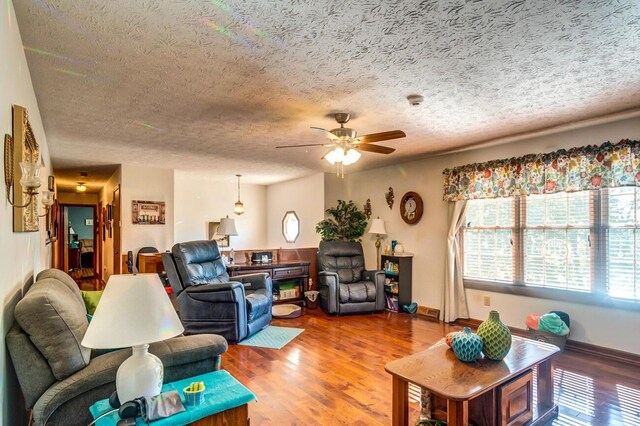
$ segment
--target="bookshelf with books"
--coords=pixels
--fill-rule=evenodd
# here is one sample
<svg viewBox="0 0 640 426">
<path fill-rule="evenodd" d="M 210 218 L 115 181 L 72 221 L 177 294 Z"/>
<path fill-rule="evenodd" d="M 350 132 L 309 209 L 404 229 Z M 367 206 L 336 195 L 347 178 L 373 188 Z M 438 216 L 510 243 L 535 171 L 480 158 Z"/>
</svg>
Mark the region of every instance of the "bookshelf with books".
<svg viewBox="0 0 640 426">
<path fill-rule="evenodd" d="M 402 312 L 402 306 L 411 304 L 412 300 L 412 257 L 408 256 L 399 256 L 381 255 L 381 262 L 385 275 L 385 306 L 387 310 L 394 312 Z"/>
</svg>

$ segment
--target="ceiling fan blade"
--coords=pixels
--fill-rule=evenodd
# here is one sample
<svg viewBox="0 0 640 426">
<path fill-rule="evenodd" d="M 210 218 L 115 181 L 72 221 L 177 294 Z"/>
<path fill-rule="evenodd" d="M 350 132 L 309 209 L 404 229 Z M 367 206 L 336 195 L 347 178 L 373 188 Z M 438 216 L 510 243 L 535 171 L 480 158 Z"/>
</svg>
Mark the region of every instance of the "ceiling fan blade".
<svg viewBox="0 0 640 426">
<path fill-rule="evenodd" d="M 361 144 L 356 147 L 357 150 L 377 153 L 384 154 L 389 154 L 394 152 L 396 150 L 393 148 L 369 144 Z"/>
<path fill-rule="evenodd" d="M 280 146 L 276 146 L 276 148 L 291 148 L 302 147 L 321 146 L 332 146 L 332 144 L 318 143 L 314 143 L 316 144 L 306 144 L 294 145 Z"/>
<path fill-rule="evenodd" d="M 361 136 L 357 138 L 360 142 L 360 144 L 363 144 L 377 142 L 394 139 L 406 137 L 406 135 L 403 131 L 399 130 L 392 130 L 394 131 L 389 131 L 371 134 Z"/>
<path fill-rule="evenodd" d="M 325 129 L 320 128 L 316 127 L 311 127 L 311 129 L 315 131 L 315 132 L 323 135 L 323 136 L 328 138 L 332 140 L 336 140 L 338 141 L 341 139 L 337 137 L 337 136 Z"/>
</svg>

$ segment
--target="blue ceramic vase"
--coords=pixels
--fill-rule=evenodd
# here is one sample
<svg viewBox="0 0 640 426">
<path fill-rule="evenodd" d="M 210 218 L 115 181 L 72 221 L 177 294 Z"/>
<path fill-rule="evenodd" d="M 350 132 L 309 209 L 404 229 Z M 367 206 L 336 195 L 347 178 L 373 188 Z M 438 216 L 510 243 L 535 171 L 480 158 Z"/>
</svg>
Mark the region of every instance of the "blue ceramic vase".
<svg viewBox="0 0 640 426">
<path fill-rule="evenodd" d="M 508 353 L 511 347 L 512 341 L 512 337 L 509 329 L 505 324 L 501 322 L 498 311 L 491 311 L 488 319 L 483 322 L 478 328 L 477 333 L 483 341 L 483 352 L 486 358 L 497 361 L 503 359 Z"/>
<path fill-rule="evenodd" d="M 482 351 L 483 345 L 482 339 L 477 335 L 471 332 L 470 327 L 464 327 L 463 332 L 457 333 L 452 339 L 452 348 L 457 358 L 462 361 L 467 362 L 473 362 L 479 357 Z"/>
</svg>

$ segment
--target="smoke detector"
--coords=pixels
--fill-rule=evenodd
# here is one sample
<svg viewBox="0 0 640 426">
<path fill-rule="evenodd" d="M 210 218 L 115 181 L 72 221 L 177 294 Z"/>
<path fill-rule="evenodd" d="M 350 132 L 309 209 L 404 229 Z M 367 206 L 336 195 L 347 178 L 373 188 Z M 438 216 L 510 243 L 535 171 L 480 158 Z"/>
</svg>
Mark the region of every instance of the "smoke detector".
<svg viewBox="0 0 640 426">
<path fill-rule="evenodd" d="M 415 95 L 411 95 L 407 96 L 407 99 L 410 105 L 414 107 L 419 106 L 424 102 L 424 97 L 421 95 L 413 94 Z"/>
</svg>

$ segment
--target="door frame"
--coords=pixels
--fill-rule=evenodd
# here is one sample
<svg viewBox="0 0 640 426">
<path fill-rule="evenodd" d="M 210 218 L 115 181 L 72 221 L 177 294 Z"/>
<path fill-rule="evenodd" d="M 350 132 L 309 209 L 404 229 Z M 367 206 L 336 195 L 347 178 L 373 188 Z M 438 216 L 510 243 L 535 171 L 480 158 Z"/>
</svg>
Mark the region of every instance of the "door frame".
<svg viewBox="0 0 640 426">
<path fill-rule="evenodd" d="M 62 234 L 62 238 L 58 237 L 60 242 L 58 246 L 58 264 L 56 268 L 66 272 L 65 267 L 65 253 L 68 243 L 68 230 L 64 220 L 64 211 L 65 207 L 87 207 L 92 208 L 93 216 L 93 248 L 94 246 L 93 254 L 94 278 L 101 278 L 101 272 L 98 272 L 96 265 L 97 257 L 96 243 L 102 244 L 102 240 L 98 240 L 96 231 L 98 227 L 97 224 L 97 204 L 65 203 L 59 203 L 59 215 L 58 222 L 60 233 Z"/>
</svg>

